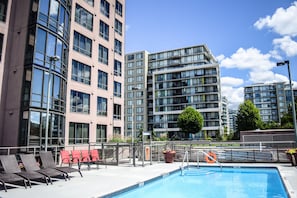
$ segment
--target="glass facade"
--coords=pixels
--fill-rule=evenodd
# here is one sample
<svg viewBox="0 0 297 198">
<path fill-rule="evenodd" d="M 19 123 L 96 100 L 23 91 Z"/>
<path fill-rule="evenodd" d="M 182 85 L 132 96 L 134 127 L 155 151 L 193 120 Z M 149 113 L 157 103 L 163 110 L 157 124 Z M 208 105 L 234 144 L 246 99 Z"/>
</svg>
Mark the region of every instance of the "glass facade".
<svg viewBox="0 0 297 198">
<path fill-rule="evenodd" d="M 29 36 L 25 58 L 24 81 L 22 103 L 22 114 L 21 129 L 19 137 L 19 145 L 36 145 L 40 146 L 45 145 L 46 138 L 48 141 L 48 145 L 64 145 L 65 141 L 65 122 L 66 100 L 67 69 L 68 59 L 69 33 L 69 24 L 70 8 L 65 1 L 49 0 L 39 0 L 38 9 L 36 13 L 32 9 L 31 19 L 36 19 L 35 24 L 30 26 L 29 32 Z M 48 127 L 48 137 L 45 137 L 46 131 L 46 124 L 47 117 L 49 118 Z M 47 107 L 50 113 L 47 116 Z M 55 60 L 53 57 L 57 57 Z"/>
</svg>

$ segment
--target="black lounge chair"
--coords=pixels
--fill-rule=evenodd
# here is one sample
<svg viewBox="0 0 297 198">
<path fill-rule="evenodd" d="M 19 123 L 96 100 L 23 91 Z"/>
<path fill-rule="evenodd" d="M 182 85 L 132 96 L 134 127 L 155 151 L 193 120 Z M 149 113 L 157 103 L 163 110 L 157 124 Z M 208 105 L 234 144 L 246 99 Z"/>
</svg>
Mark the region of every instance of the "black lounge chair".
<svg viewBox="0 0 297 198">
<path fill-rule="evenodd" d="M 0 157 L 1 163 L 5 173 L 15 174 L 25 178 L 28 182 L 31 189 L 31 180 L 38 180 L 43 179 L 46 183 L 48 186 L 48 178 L 45 176 L 37 172 L 27 171 L 22 171 L 17 161 L 16 156 L 12 155 L 0 155 Z"/>
<path fill-rule="evenodd" d="M 13 183 L 22 181 L 24 184 L 25 188 L 27 188 L 27 181 L 22 177 L 15 174 L 9 173 L 0 173 L 0 184 L 1 182 L 4 188 L 5 192 L 7 192 L 6 182 L 7 183 Z"/>
<path fill-rule="evenodd" d="M 19 155 L 22 162 L 26 171 L 34 172 L 34 171 L 39 173 L 47 177 L 50 181 L 52 183 L 51 177 L 55 177 L 62 176 L 67 182 L 66 176 L 67 175 L 62 172 L 54 169 L 48 168 L 44 168 L 40 169 L 40 168 L 37 164 L 36 160 L 33 154 L 21 154 Z"/>
<path fill-rule="evenodd" d="M 47 151 L 41 151 L 40 154 L 40 158 L 42 163 L 42 167 L 45 168 L 50 168 L 58 170 L 66 174 L 67 178 L 70 179 L 68 173 L 77 172 L 79 173 L 82 178 L 83 176 L 80 170 L 75 168 L 69 167 L 57 167 L 51 152 Z"/>
</svg>

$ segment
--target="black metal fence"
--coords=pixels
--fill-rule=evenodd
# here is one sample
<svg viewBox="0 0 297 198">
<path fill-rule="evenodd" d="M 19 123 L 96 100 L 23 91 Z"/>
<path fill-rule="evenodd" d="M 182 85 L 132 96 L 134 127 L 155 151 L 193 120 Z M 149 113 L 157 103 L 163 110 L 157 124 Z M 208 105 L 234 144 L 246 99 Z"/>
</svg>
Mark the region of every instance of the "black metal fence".
<svg viewBox="0 0 297 198">
<path fill-rule="evenodd" d="M 189 161 L 196 162 L 198 159 L 201 163 L 207 159 L 204 153 L 214 152 L 219 162 L 231 162 L 238 163 L 251 162 L 255 163 L 259 162 L 266 163 L 278 163 L 289 162 L 286 155 L 285 151 L 290 148 L 296 148 L 296 145 L 294 141 L 279 142 L 224 142 L 198 141 L 169 141 L 165 142 L 136 143 L 133 145 L 129 143 L 102 143 L 100 144 L 92 143 L 81 145 L 73 145 L 66 147 L 48 147 L 48 150 L 52 151 L 58 165 L 60 161 L 59 152 L 61 149 L 72 150 L 85 150 L 98 149 L 100 156 L 106 164 L 113 165 L 119 165 L 123 164 L 132 166 L 152 164 L 158 162 L 164 162 L 164 155 L 163 151 L 168 150 L 175 150 L 175 156 L 174 161 L 178 162 L 182 161 L 186 151 L 188 152 Z M 34 146 L 28 146 L 26 147 L 0 147 L 0 155 L 27 153 L 32 153 L 37 156 L 41 150 L 45 148 Z"/>
</svg>

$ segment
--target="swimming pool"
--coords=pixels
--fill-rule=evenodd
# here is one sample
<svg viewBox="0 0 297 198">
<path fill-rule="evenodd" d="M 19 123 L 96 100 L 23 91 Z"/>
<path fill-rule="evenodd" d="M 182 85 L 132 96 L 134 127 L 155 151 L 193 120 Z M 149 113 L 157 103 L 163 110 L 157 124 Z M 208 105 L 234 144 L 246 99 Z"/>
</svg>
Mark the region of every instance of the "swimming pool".
<svg viewBox="0 0 297 198">
<path fill-rule="evenodd" d="M 194 197 L 221 198 L 225 197 L 230 198 L 250 198 L 248 197 L 257 198 L 287 198 L 288 196 L 277 169 L 275 168 L 253 168 L 231 167 L 223 167 L 222 169 L 219 167 L 200 167 L 199 169 L 195 167 L 191 167 L 185 170 L 183 175 L 178 171 L 150 182 L 140 185 L 120 194 L 109 196 L 118 198 L 139 197 L 143 198 L 152 197 L 156 198 L 159 197 L 168 197 L 172 198 L 177 197 L 185 197 L 190 198 Z"/>
</svg>

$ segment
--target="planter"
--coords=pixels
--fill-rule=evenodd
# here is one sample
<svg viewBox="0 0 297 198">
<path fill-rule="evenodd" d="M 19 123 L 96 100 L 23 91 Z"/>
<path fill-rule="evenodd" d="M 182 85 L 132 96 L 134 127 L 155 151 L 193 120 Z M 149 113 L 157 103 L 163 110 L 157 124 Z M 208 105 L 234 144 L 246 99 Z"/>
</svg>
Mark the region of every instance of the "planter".
<svg viewBox="0 0 297 198">
<path fill-rule="evenodd" d="M 174 151 L 164 151 L 163 154 L 164 154 L 165 162 L 168 163 L 173 163 L 175 156 L 176 152 Z"/>
<path fill-rule="evenodd" d="M 297 156 L 296 149 L 288 149 L 286 152 L 287 158 L 288 158 L 292 165 L 293 166 L 297 166 Z"/>
</svg>

